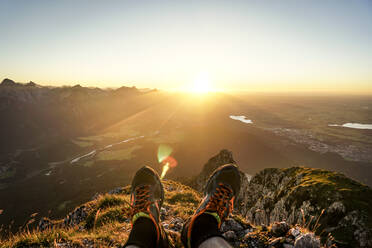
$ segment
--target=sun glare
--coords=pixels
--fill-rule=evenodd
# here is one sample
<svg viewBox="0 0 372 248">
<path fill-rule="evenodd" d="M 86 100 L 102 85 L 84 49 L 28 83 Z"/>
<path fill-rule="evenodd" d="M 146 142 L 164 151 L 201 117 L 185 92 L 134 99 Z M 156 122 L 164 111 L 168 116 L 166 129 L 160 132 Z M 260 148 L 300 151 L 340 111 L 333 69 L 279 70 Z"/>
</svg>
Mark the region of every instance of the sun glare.
<svg viewBox="0 0 372 248">
<path fill-rule="evenodd" d="M 208 77 L 204 76 L 199 76 L 194 82 L 190 90 L 192 92 L 198 94 L 204 94 L 212 91 L 213 90 L 209 81 Z"/>
</svg>

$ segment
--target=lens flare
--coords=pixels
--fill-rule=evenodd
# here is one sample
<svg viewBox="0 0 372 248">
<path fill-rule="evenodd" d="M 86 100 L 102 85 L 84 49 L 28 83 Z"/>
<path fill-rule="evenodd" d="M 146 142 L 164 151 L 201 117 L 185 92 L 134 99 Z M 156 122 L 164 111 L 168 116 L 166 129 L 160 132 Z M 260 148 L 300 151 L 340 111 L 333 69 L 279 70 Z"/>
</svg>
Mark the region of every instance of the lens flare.
<svg viewBox="0 0 372 248">
<path fill-rule="evenodd" d="M 170 156 L 166 157 L 162 162 L 163 166 L 161 177 L 162 180 L 170 168 L 172 168 L 176 167 L 178 163 L 177 163 L 176 159 Z"/>
<path fill-rule="evenodd" d="M 172 154 L 173 149 L 170 147 L 166 145 L 160 145 L 158 149 L 158 159 L 159 163 L 163 164 L 163 166 L 161 176 L 160 178 L 163 179 L 170 168 L 173 168 L 177 166 L 177 160 L 170 156 L 171 152 Z"/>
<path fill-rule="evenodd" d="M 166 174 L 168 171 L 170 167 L 169 168 L 169 163 L 167 163 L 163 166 L 162 173 L 160 179 L 163 179 Z"/>
<path fill-rule="evenodd" d="M 158 151 L 158 162 L 161 163 L 169 156 L 170 156 L 173 150 L 170 146 L 166 145 L 163 145 L 163 144 L 159 146 Z"/>
</svg>

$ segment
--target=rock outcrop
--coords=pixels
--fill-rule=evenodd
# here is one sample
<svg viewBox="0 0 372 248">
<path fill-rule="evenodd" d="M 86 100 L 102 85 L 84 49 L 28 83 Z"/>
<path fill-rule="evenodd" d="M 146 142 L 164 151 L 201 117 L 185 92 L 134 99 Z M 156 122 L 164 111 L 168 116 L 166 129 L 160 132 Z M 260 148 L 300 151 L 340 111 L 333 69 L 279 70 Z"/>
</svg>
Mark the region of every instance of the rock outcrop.
<svg viewBox="0 0 372 248">
<path fill-rule="evenodd" d="M 372 247 L 372 231 L 371 227 L 372 205 L 372 190 L 367 186 L 358 183 L 348 178 L 341 174 L 317 169 L 303 168 L 295 167 L 286 169 L 266 169 L 254 176 L 247 186 L 246 184 L 242 190 L 250 193 L 240 200 L 241 203 L 239 212 L 249 220 L 254 223 L 259 224 L 268 224 L 272 222 L 285 220 L 290 224 L 300 224 L 314 230 L 319 234 L 323 232 L 325 236 L 331 234 L 339 247 Z"/>
<path fill-rule="evenodd" d="M 190 186 L 194 188 L 199 191 L 203 191 L 203 188 L 211 173 L 220 166 L 223 165 L 231 163 L 235 163 L 231 152 L 225 149 L 220 151 L 217 155 L 209 159 L 209 161 L 204 165 L 200 174 L 191 181 Z"/>
<path fill-rule="evenodd" d="M 272 168 L 262 170 L 250 179 L 246 174 L 241 173 L 242 185 L 236 206 L 236 213 L 241 215 L 255 225 L 270 225 L 271 223 L 284 221 L 289 224 L 294 225 L 298 224 L 314 231 L 322 236 L 323 241 L 331 237 L 338 247 L 372 247 L 372 190 L 367 186 L 346 177 L 342 174 L 318 169 L 298 167 L 284 169 Z M 203 169 L 193 186 L 199 189 L 204 183 L 208 175 L 217 167 L 225 163 L 233 163 L 232 153 L 223 149 L 219 154 L 209 160 Z M 278 225 L 273 225 L 273 230 L 277 229 Z"/>
</svg>

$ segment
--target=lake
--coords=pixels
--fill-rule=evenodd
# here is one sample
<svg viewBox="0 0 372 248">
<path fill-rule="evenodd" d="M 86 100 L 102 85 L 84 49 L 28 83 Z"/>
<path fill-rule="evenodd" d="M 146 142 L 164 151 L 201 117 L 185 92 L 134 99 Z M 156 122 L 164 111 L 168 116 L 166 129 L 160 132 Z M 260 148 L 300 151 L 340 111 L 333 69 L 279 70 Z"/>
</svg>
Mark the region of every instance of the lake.
<svg viewBox="0 0 372 248">
<path fill-rule="evenodd" d="M 358 129 L 372 129 L 372 124 L 368 124 L 352 123 L 346 123 L 341 125 L 335 124 L 330 124 L 327 126 L 336 127 L 342 127 Z"/>
<path fill-rule="evenodd" d="M 253 124 L 253 121 L 249 119 L 246 118 L 246 116 L 240 116 L 230 115 L 229 117 L 234 120 L 236 120 L 249 124 Z"/>
</svg>

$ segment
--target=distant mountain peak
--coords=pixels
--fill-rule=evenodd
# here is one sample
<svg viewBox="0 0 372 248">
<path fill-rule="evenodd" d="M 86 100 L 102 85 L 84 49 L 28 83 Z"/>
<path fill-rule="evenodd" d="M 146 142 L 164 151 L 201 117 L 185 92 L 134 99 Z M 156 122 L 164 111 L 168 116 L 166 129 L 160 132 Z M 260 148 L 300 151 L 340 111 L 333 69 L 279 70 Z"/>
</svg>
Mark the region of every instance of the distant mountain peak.
<svg viewBox="0 0 372 248">
<path fill-rule="evenodd" d="M 6 78 L 5 78 L 0 85 L 3 86 L 15 86 L 18 84 L 13 81 L 13 80 Z"/>
<path fill-rule="evenodd" d="M 34 87 L 38 85 L 32 81 L 28 82 L 30 83 L 25 84 L 25 86 Z"/>
<path fill-rule="evenodd" d="M 135 93 L 140 92 L 135 86 L 131 87 L 123 86 L 119 88 L 114 91 L 121 94 L 123 93 L 126 94 L 131 93 Z"/>
</svg>

